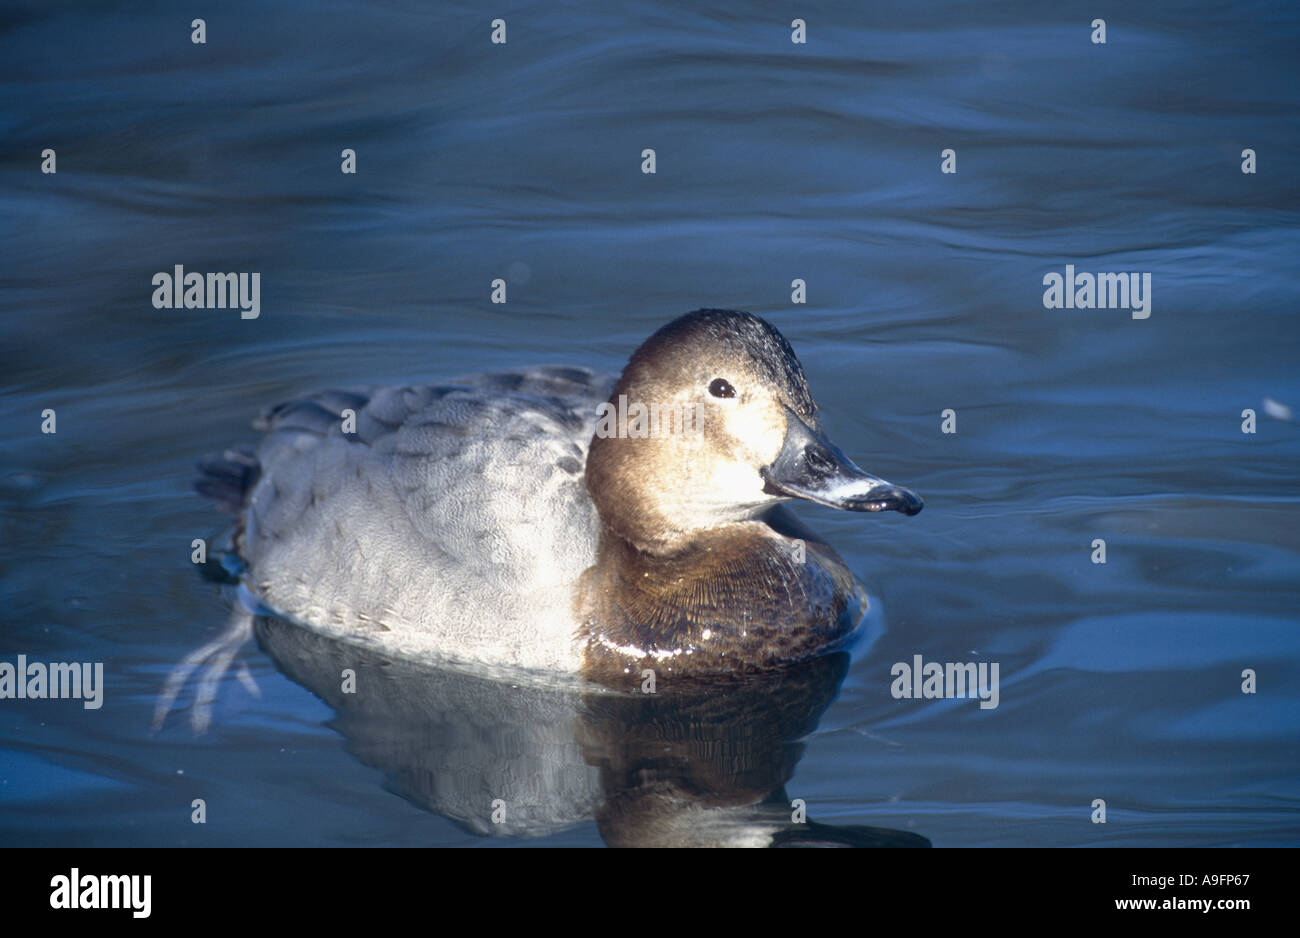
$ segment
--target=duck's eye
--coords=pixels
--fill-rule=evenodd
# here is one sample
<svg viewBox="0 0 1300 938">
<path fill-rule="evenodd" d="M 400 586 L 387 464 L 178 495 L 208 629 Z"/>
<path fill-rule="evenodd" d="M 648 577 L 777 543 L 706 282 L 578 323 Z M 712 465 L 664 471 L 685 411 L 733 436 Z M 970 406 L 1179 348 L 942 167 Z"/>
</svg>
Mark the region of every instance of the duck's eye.
<svg viewBox="0 0 1300 938">
<path fill-rule="evenodd" d="M 715 378 L 708 386 L 709 393 L 713 396 L 719 398 L 734 398 L 736 394 L 735 390 L 729 382 L 722 378 Z"/>
</svg>

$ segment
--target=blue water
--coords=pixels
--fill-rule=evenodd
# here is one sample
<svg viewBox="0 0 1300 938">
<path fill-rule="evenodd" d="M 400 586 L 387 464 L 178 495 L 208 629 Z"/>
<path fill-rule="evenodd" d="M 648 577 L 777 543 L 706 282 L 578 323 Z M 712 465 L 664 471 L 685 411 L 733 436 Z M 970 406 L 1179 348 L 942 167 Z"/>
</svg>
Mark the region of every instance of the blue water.
<svg viewBox="0 0 1300 938">
<path fill-rule="evenodd" d="M 776 790 L 821 823 L 914 832 L 939 845 L 1297 845 L 1300 801 L 1300 427 L 1265 399 L 1300 409 L 1298 294 L 1300 12 L 1293 4 L 1143 4 L 1107 15 L 1107 43 L 1090 42 L 1094 4 L 825 4 L 801 13 L 784 4 L 503 4 L 487 14 L 471 5 L 398 3 L 223 4 L 207 14 L 207 44 L 190 42 L 192 12 L 150 2 L 129 5 L 8 3 L 0 16 L 0 660 L 104 661 L 107 686 L 99 711 L 72 701 L 0 700 L 0 844 L 599 845 L 629 831 L 607 814 L 648 726 L 693 727 L 700 737 L 655 772 L 691 768 L 693 783 L 741 810 Z M 242 656 L 261 696 L 230 675 L 222 684 L 208 733 L 194 736 L 181 712 L 152 736 L 153 701 L 173 664 L 223 629 L 231 596 L 189 563 L 192 538 L 220 538 L 224 519 L 190 490 L 197 458 L 256 436 L 248 422 L 264 406 L 322 386 L 429 381 L 485 369 L 552 362 L 616 370 L 640 341 L 675 315 L 713 305 L 765 315 L 793 342 L 835 441 L 865 469 L 922 493 L 927 508 L 913 519 L 798 509 L 874 590 L 880 619 L 843 674 L 737 691 L 720 712 L 688 700 L 667 715 L 584 700 L 533 700 L 454 677 L 390 671 L 402 714 L 355 712 L 312 675 L 330 654 L 268 630 Z M 173 268 L 261 272 L 261 313 L 153 308 L 151 276 Z M 890 668 L 919 654 L 928 662 L 998 661 L 1001 702 L 893 699 Z M 1151 273 L 1150 318 L 1119 309 L 1045 309 L 1043 276 L 1076 269 Z M 563 778 L 531 825 L 479 829 L 462 808 L 543 771 L 529 759 L 556 757 Z M 807 18 L 808 43 L 790 43 L 791 16 Z M 493 16 L 507 20 L 507 44 L 488 42 Z M 357 151 L 357 174 L 339 172 L 342 149 Z M 508 280 L 508 303 L 489 302 L 496 277 Z M 791 304 L 792 279 L 807 281 L 807 304 Z M 206 800 L 208 823 L 191 824 L 192 799 Z M 57 434 L 40 433 L 43 409 L 57 411 Z M 942 149 L 956 150 L 957 173 L 940 173 Z M 57 151 L 57 174 L 39 171 L 45 147 Z M 657 173 L 640 172 L 645 147 L 656 149 Z M 1242 670 L 1256 671 L 1257 693 L 1242 694 Z M 1244 148 L 1255 150 L 1258 172 L 1241 173 Z M 955 410 L 957 433 L 940 432 L 943 410 Z M 1108 545 L 1105 565 L 1090 561 L 1096 537 Z"/>
</svg>

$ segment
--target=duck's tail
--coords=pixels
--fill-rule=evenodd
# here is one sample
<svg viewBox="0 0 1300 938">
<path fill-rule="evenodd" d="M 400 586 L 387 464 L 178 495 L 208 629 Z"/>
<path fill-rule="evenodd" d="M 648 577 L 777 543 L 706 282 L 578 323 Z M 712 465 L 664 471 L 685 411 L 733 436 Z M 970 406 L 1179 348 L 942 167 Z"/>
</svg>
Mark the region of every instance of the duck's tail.
<svg viewBox="0 0 1300 938">
<path fill-rule="evenodd" d="M 193 485 L 198 493 L 213 500 L 222 512 L 237 516 L 241 514 L 247 503 L 248 496 L 260 475 L 261 467 L 251 446 L 242 446 L 225 450 L 220 456 L 207 456 L 197 464 L 200 475 Z"/>
<path fill-rule="evenodd" d="M 247 506 L 250 495 L 260 476 L 261 468 L 252 446 L 241 446 L 225 450 L 220 456 L 207 456 L 196 464 L 200 474 L 194 483 L 195 490 L 215 503 L 219 510 L 235 517 L 235 522 L 223 551 L 228 555 L 219 566 L 205 565 L 202 569 L 206 577 L 223 581 L 231 581 L 231 560 L 243 555 L 243 539 L 245 524 L 244 510 Z"/>
</svg>

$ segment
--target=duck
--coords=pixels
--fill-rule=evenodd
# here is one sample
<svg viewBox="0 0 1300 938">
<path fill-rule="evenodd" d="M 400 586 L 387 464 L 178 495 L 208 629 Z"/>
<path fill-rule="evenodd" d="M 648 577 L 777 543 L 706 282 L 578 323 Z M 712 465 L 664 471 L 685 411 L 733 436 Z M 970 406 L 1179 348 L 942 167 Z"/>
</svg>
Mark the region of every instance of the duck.
<svg viewBox="0 0 1300 938">
<path fill-rule="evenodd" d="M 784 507 L 795 499 L 849 512 L 918 514 L 924 505 L 918 494 L 861 470 L 827 437 L 802 367 L 787 339 L 766 320 L 741 310 L 699 309 L 665 324 L 634 351 L 620 375 L 555 366 L 475 374 L 438 384 L 324 390 L 264 410 L 254 425 L 264 433 L 257 447 L 234 448 L 201 463 L 197 489 L 235 517 L 227 560 L 246 603 L 312 630 L 388 654 L 445 666 L 569 676 L 609 687 L 641 686 L 647 673 L 665 679 L 741 675 L 778 668 L 844 648 L 858 630 L 871 601 L 842 558 Z"/>
</svg>

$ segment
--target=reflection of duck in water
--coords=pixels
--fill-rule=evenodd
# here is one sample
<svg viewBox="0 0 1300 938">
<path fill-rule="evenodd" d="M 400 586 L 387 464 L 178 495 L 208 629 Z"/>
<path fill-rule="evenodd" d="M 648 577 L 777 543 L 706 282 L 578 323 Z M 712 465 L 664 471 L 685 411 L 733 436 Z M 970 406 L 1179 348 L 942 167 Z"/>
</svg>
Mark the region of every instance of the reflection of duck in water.
<svg viewBox="0 0 1300 938">
<path fill-rule="evenodd" d="M 274 407 L 260 422 L 267 433 L 255 453 L 231 453 L 206 465 L 201 489 L 239 516 L 234 539 L 244 589 L 269 609 L 311 628 L 408 658 L 579 675 L 626 688 L 649 667 L 661 675 L 753 672 L 833 650 L 861 620 L 866 598 L 838 555 L 776 506 L 794 497 L 845 510 L 919 512 L 919 497 L 861 471 L 825 437 L 799 361 L 775 328 L 748 313 L 703 309 L 669 323 L 637 349 L 619 380 L 569 368 L 482 375 L 445 385 L 324 392 Z M 661 420 L 653 429 L 642 418 L 653 411 Z"/>
<path fill-rule="evenodd" d="M 842 652 L 722 683 L 682 681 L 658 685 L 655 695 L 507 684 L 385 657 L 266 616 L 257 620 L 260 644 L 290 677 L 313 691 L 337 711 L 333 724 L 359 759 L 383 771 L 391 788 L 421 807 L 483 835 L 535 837 L 556 833 L 594 817 L 605 843 L 618 846 L 929 846 L 924 837 L 896 830 L 799 822 L 784 789 L 803 751 L 800 739 L 810 733 L 839 688 L 848 659 Z M 356 674 L 356 693 L 342 693 L 339 676 L 346 667 Z"/>
</svg>

